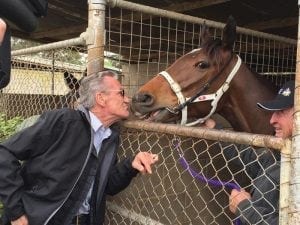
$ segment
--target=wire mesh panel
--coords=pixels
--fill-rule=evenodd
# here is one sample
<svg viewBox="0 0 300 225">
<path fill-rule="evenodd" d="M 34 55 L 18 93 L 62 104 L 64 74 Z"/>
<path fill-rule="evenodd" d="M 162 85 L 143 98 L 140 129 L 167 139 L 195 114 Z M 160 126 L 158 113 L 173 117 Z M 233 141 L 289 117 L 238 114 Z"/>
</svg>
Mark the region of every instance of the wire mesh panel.
<svg viewBox="0 0 300 225">
<path fill-rule="evenodd" d="M 124 76 L 123 84 L 128 87 L 129 93 L 131 96 L 138 88 L 152 77 L 169 66 L 177 59 L 188 52 L 201 46 L 201 33 L 203 26 L 203 20 L 197 22 L 188 22 L 183 15 L 177 19 L 151 15 L 145 12 L 134 11 L 120 8 L 108 8 L 106 24 L 106 51 L 116 53 L 114 59 L 120 67 Z M 294 79 L 295 72 L 296 44 L 289 39 L 285 41 L 283 37 L 279 40 L 264 35 L 260 37 L 256 32 L 241 32 L 239 28 L 235 44 L 235 52 L 240 55 L 243 61 L 254 71 L 266 76 L 278 86 L 287 80 Z M 210 32 L 214 38 L 222 38 L 222 29 L 219 27 L 210 26 Z"/>
<path fill-rule="evenodd" d="M 195 138 L 177 135 L 172 135 L 126 128 L 122 134 L 122 144 L 119 154 L 120 158 L 136 153 L 140 150 L 148 150 L 159 155 L 160 160 L 158 165 L 156 165 L 152 175 L 143 176 L 139 175 L 126 190 L 110 199 L 106 220 L 106 224 L 207 224 L 238 224 L 239 220 L 247 221 L 253 225 L 253 218 L 247 215 L 235 216 L 228 210 L 229 196 L 232 189 L 244 189 L 250 192 L 254 188 L 260 190 L 260 195 L 256 200 L 269 206 L 269 214 L 279 215 L 274 206 L 279 199 L 270 199 L 270 193 L 262 193 L 261 182 L 270 186 L 271 192 L 277 188 L 279 184 L 271 179 L 266 172 L 269 168 L 277 167 L 278 154 L 267 148 L 257 148 L 247 145 L 229 144 L 224 142 L 214 141 L 202 138 Z M 257 212 L 257 222 L 264 222 L 264 218 Z"/>
<path fill-rule="evenodd" d="M 268 77 L 270 81 L 279 86 L 289 80 L 294 79 L 295 74 L 296 46 L 293 44 L 286 43 L 270 39 L 259 37 L 253 35 L 249 35 L 239 34 L 236 42 L 235 49 L 236 53 L 240 55 L 242 59 L 252 70 L 257 72 Z"/>
</svg>

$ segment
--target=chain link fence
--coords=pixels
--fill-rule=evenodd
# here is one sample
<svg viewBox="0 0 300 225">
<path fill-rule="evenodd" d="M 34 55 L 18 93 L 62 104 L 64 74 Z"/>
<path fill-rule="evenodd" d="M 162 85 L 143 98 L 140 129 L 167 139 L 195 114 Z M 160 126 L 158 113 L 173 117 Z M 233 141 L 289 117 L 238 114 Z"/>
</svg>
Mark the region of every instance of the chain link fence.
<svg viewBox="0 0 300 225">
<path fill-rule="evenodd" d="M 70 80 L 72 75 L 79 80 L 84 76 L 86 67 L 86 49 L 79 46 L 72 46 L 70 42 L 70 46 L 61 48 L 37 52 L 19 56 L 14 56 L 12 60 L 11 82 L 0 94 L 0 104 L 3 106 L 1 110 L 8 118 L 19 116 L 26 118 L 31 116 L 41 114 L 44 110 L 66 107 L 72 107 L 78 96 L 75 87 L 74 81 Z"/>
<path fill-rule="evenodd" d="M 133 154 L 141 150 L 148 150 L 159 155 L 160 159 L 159 164 L 155 167 L 153 175 L 137 177 L 128 188 L 116 196 L 109 199 L 108 209 L 106 217 L 106 224 L 211 224 L 241 224 L 241 222 L 253 224 L 253 217 L 235 216 L 229 211 L 229 196 L 232 189 L 244 189 L 249 191 L 253 188 L 260 189 L 261 183 L 268 183 L 270 190 L 278 189 L 279 183 L 268 178 L 265 172 L 269 168 L 278 167 L 277 160 L 280 153 L 273 148 L 282 147 L 282 142 L 275 138 L 265 141 L 256 136 L 239 133 L 219 131 L 200 128 L 189 128 L 177 127 L 173 125 L 151 124 L 143 122 L 129 122 L 125 127 L 122 134 L 122 143 L 120 151 L 120 158 Z M 256 202 L 263 202 L 271 207 L 269 213 L 278 215 L 278 209 L 274 208 L 273 203 L 274 199 L 269 199 L 269 193 L 262 193 Z M 267 223 L 257 212 L 257 222 L 262 224 Z M 236 143 L 229 141 L 235 139 Z M 207 139 L 209 135 L 211 140 Z M 266 145 L 270 147 L 261 147 Z"/>
</svg>

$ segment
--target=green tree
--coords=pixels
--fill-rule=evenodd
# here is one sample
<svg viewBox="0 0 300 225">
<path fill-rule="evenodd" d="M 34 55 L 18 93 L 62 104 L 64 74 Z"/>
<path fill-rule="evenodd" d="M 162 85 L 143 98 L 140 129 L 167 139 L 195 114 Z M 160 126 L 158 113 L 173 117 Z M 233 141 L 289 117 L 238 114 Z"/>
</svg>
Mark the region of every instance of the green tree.
<svg viewBox="0 0 300 225">
<path fill-rule="evenodd" d="M 17 127 L 23 120 L 23 118 L 21 117 L 15 117 L 11 119 L 6 119 L 6 118 L 5 114 L 1 113 L 0 116 L 0 142 L 1 142 L 6 139 L 15 132 L 15 131 Z"/>
</svg>

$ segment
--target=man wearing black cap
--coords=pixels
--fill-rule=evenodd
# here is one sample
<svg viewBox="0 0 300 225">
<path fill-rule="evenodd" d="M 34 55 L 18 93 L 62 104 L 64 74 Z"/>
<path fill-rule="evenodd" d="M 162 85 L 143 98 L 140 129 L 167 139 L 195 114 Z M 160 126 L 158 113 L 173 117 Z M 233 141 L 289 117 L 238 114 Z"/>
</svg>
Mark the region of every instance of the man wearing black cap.
<svg viewBox="0 0 300 225">
<path fill-rule="evenodd" d="M 276 137 L 285 138 L 290 138 L 292 134 L 293 125 L 294 101 L 294 96 L 295 82 L 293 81 L 289 81 L 279 90 L 278 94 L 274 100 L 272 101 L 267 102 L 263 103 L 258 103 L 257 105 L 263 109 L 268 110 L 273 112 L 272 116 L 270 120 L 271 125 L 275 128 L 275 135 Z"/>
<path fill-rule="evenodd" d="M 279 198 L 280 164 L 280 157 L 274 157 L 278 152 L 271 153 L 263 150 L 263 154 L 259 155 L 259 151 L 255 152 L 258 161 L 261 162 L 262 168 L 257 169 L 256 178 L 253 179 L 253 184 L 250 193 L 244 190 L 232 190 L 229 200 L 229 210 L 240 217 L 242 224 L 269 224 L 273 225 L 278 224 L 279 212 L 278 213 Z M 289 81 L 280 89 L 274 100 L 256 104 L 261 108 L 273 112 L 269 123 L 275 128 L 275 136 L 281 138 L 291 138 L 293 126 L 294 100 L 295 81 Z"/>
</svg>

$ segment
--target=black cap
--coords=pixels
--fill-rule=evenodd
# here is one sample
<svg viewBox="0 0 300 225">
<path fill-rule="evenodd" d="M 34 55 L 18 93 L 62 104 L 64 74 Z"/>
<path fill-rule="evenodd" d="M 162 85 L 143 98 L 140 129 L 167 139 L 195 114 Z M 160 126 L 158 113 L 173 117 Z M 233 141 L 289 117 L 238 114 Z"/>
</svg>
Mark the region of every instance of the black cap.
<svg viewBox="0 0 300 225">
<path fill-rule="evenodd" d="M 280 90 L 279 90 L 277 95 L 274 100 L 264 102 L 260 103 L 257 103 L 258 106 L 266 110 L 273 111 L 277 111 L 289 108 L 294 106 L 294 100 L 295 82 L 293 81 L 288 81 L 288 82 L 284 84 Z"/>
</svg>

